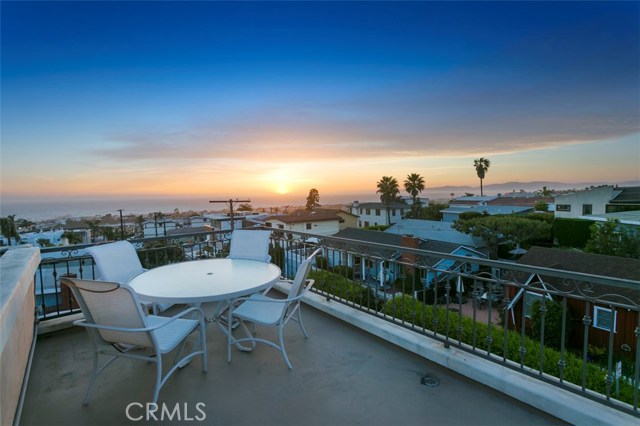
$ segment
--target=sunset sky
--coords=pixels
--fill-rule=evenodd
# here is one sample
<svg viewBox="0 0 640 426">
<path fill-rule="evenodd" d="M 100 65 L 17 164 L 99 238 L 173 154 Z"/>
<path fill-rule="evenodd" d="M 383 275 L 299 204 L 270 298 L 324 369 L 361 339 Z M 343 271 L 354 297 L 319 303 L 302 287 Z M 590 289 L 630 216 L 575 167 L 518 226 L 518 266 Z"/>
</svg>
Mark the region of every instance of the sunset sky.
<svg viewBox="0 0 640 426">
<path fill-rule="evenodd" d="M 410 172 L 423 175 L 428 188 L 449 185 L 478 185 L 472 159 L 486 156 L 492 163 L 484 184 L 512 181 L 613 182 L 640 180 L 640 2 L 340 2 L 138 2 L 1 2 L 1 197 L 7 199 L 19 197 L 170 196 L 243 197 L 285 193 L 303 199 L 312 187 L 324 195 L 376 192 L 376 182 L 386 174 L 403 181 Z"/>
</svg>

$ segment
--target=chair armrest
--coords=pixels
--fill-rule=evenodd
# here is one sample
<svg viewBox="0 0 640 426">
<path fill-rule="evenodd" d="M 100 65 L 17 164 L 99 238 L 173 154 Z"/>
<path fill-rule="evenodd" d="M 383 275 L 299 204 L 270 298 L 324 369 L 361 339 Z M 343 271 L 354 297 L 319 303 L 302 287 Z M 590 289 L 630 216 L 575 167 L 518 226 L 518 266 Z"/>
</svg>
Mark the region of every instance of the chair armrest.
<svg viewBox="0 0 640 426">
<path fill-rule="evenodd" d="M 272 298 L 268 298 L 268 300 L 262 299 L 251 299 L 252 296 L 245 296 L 235 299 L 231 305 L 232 309 L 236 304 L 238 302 L 243 302 L 249 300 L 253 302 L 270 303 L 287 303 L 295 301 L 300 299 L 305 296 L 306 291 L 312 287 L 315 281 L 312 279 L 307 279 L 306 282 L 308 283 L 305 292 L 293 298 L 279 299 Z"/>
<path fill-rule="evenodd" d="M 97 329 L 125 332 L 143 332 L 152 331 L 163 327 L 177 320 L 190 313 L 195 311 L 199 312 L 202 322 L 204 318 L 204 312 L 200 308 L 192 307 L 181 312 L 171 317 L 168 317 L 168 321 L 157 325 L 141 328 L 116 327 L 114 326 L 103 325 L 87 322 L 86 319 L 77 320 L 73 322 L 74 325 Z"/>
</svg>

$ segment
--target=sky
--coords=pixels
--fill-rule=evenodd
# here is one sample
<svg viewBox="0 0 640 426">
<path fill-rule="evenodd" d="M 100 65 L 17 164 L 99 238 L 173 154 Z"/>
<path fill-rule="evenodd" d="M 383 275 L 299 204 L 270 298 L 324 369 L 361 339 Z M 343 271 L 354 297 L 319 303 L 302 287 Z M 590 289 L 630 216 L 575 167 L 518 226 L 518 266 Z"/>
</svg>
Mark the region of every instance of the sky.
<svg viewBox="0 0 640 426">
<path fill-rule="evenodd" d="M 640 180 L 640 2 L 54 2 L 1 2 L 1 199 L 170 196 L 213 197 L 291 196 L 303 201 L 311 188 L 319 189 L 320 201 L 343 194 L 374 193 L 381 176 L 394 176 L 401 185 L 409 173 L 420 173 L 428 189 L 448 185 L 480 186 L 472 161 L 482 156 L 492 161 L 483 184 L 513 181 L 616 182 Z"/>
</svg>

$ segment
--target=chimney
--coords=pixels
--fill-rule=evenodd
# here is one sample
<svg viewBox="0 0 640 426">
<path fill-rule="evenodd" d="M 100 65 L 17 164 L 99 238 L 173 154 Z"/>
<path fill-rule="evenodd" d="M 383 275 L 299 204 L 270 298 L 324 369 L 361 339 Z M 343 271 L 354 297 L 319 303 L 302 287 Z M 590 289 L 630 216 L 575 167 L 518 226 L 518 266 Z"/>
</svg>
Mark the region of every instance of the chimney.
<svg viewBox="0 0 640 426">
<path fill-rule="evenodd" d="M 419 249 L 420 240 L 408 234 L 401 235 L 401 246 L 414 249 Z M 412 253 L 403 253 L 401 257 L 403 261 L 409 262 L 411 263 L 415 263 L 417 259 L 417 255 Z M 413 274 L 415 269 L 411 266 L 407 266 L 407 272 Z"/>
</svg>

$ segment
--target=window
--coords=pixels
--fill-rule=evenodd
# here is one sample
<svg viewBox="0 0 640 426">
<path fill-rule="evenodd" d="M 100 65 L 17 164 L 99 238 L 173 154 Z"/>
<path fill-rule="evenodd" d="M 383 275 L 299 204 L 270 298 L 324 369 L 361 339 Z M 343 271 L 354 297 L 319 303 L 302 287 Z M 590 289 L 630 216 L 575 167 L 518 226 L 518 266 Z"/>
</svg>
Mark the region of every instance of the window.
<svg viewBox="0 0 640 426">
<path fill-rule="evenodd" d="M 370 226 L 368 221 L 365 221 L 364 223 L 364 227 L 369 227 Z"/>
<path fill-rule="evenodd" d="M 278 229 L 284 229 L 284 225 L 283 224 L 279 224 L 278 227 Z"/>
<path fill-rule="evenodd" d="M 525 317 L 527 318 L 531 318 L 531 308 L 533 304 L 536 300 L 541 300 L 543 297 L 543 295 L 538 293 L 530 292 L 527 291 L 525 294 L 524 305 L 524 309 Z"/>
<path fill-rule="evenodd" d="M 360 219 L 358 222 L 358 226 L 361 228 L 363 225 L 362 226 L 362 222 Z"/>
<path fill-rule="evenodd" d="M 366 215 L 370 215 L 371 214 L 371 210 L 370 209 L 366 209 Z"/>
<path fill-rule="evenodd" d="M 582 214 L 585 215 L 591 215 L 592 213 L 592 204 L 583 204 L 582 207 Z"/>
<path fill-rule="evenodd" d="M 375 211 L 375 215 L 378 216 L 380 216 L 380 209 L 376 209 Z"/>
<path fill-rule="evenodd" d="M 272 223 L 271 222 L 267 222 L 264 224 L 268 227 L 273 227 Z"/>
<path fill-rule="evenodd" d="M 312 228 L 312 224 L 310 223 L 306 223 L 306 230 L 311 230 Z"/>
<path fill-rule="evenodd" d="M 612 313 L 612 309 L 595 306 L 594 305 L 593 323 L 593 327 L 607 331 L 611 330 Z M 613 312 L 613 327 L 614 333 L 616 328 L 617 313 Z"/>
<path fill-rule="evenodd" d="M 571 205 L 563 204 L 560 204 L 556 205 L 556 211 L 566 212 L 570 212 L 571 210 Z"/>
<path fill-rule="evenodd" d="M 391 215 L 394 216 L 396 215 L 396 209 L 392 209 L 391 211 Z"/>
</svg>

